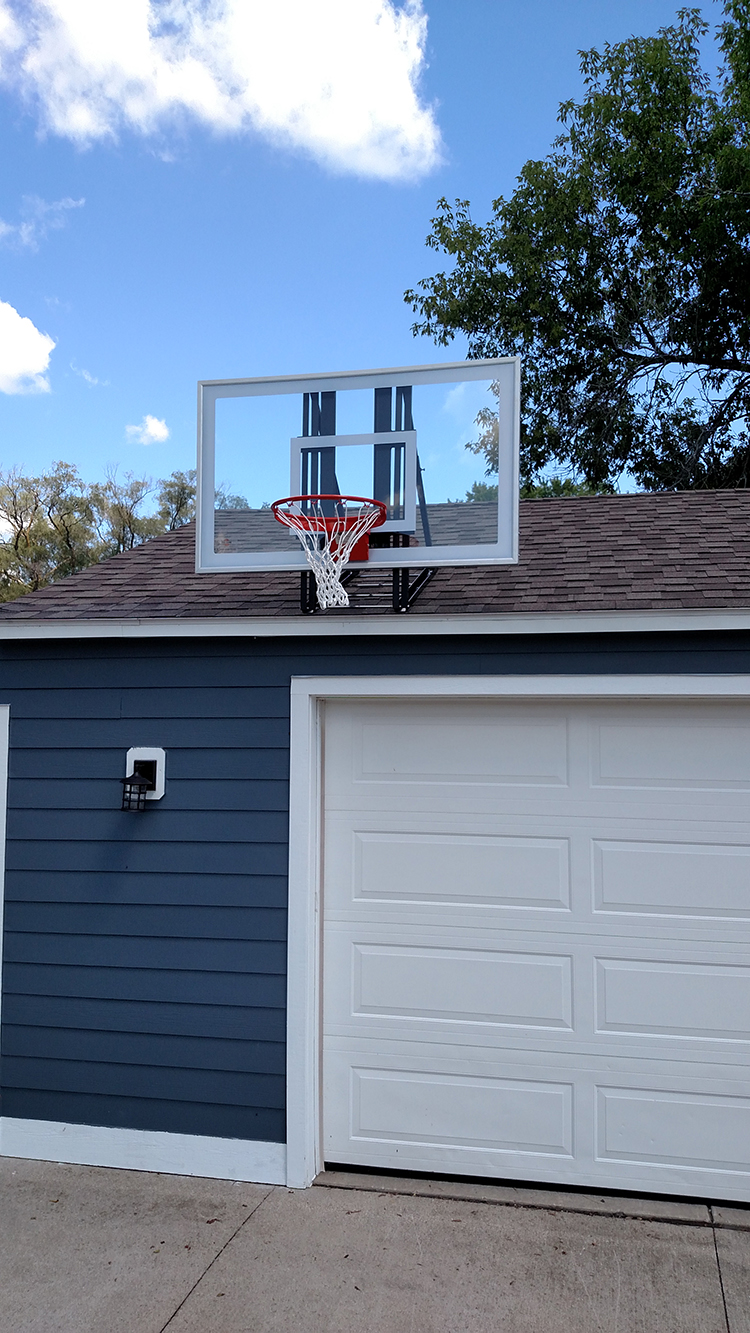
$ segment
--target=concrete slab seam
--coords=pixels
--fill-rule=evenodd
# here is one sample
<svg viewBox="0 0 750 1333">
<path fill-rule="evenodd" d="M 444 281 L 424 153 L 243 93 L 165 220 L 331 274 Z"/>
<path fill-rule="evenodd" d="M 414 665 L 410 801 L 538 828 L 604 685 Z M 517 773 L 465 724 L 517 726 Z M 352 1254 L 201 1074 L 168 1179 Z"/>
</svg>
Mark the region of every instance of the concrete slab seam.
<svg viewBox="0 0 750 1333">
<path fill-rule="evenodd" d="M 217 1261 L 231 1244 L 246 1224 L 258 1211 L 277 1187 L 271 1186 L 267 1192 L 249 1212 L 232 1234 L 220 1248 L 173 1311 L 164 1325 L 157 1332 L 164 1333 Z"/>
<path fill-rule="evenodd" d="M 731 1333 L 728 1309 L 725 1289 L 719 1253 L 716 1231 L 714 1224 L 713 1207 L 709 1204 L 709 1213 L 711 1220 L 715 1255 L 720 1289 L 727 1333 Z"/>
</svg>

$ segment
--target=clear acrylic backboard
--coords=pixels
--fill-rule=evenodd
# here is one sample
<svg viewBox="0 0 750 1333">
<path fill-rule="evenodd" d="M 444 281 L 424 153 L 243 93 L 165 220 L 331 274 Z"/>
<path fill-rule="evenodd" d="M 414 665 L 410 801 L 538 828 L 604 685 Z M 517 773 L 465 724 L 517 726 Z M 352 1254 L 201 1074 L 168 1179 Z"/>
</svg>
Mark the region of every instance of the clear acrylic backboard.
<svg viewBox="0 0 750 1333">
<path fill-rule="evenodd" d="M 306 570 L 307 562 L 295 535 L 274 520 L 271 503 L 289 495 L 353 495 L 373 498 L 387 505 L 387 519 L 371 536 L 367 563 L 388 568 L 423 568 L 444 565 L 512 563 L 517 560 L 519 408 L 519 359 L 503 358 L 414 367 L 304 376 L 201 382 L 198 394 L 198 487 L 197 570 Z"/>
</svg>

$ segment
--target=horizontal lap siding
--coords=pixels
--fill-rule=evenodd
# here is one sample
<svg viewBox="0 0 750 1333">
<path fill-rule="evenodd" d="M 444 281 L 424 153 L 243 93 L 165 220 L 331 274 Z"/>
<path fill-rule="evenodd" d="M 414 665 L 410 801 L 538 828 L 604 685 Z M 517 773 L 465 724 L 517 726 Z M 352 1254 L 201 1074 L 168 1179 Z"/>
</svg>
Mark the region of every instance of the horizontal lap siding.
<svg viewBox="0 0 750 1333">
<path fill-rule="evenodd" d="M 0 702 L 12 706 L 3 988 L 2 1111 L 8 1116 L 275 1141 L 285 1139 L 284 1069 L 288 792 L 289 681 L 292 675 L 748 671 L 750 664 L 748 635 L 700 635 L 554 639 L 351 641 L 163 641 L 4 645 L 0 654 Z M 167 749 L 167 795 L 140 816 L 119 811 L 125 751 L 133 744 Z"/>
<path fill-rule="evenodd" d="M 198 995 L 202 1002 L 211 1005 L 237 1005 L 243 1008 L 277 1008 L 283 1011 L 285 1000 L 285 977 L 277 975 L 240 973 L 202 973 L 198 979 L 193 972 L 129 967 L 116 969 L 92 966 L 81 969 L 63 965 L 16 964 L 6 961 L 4 968 L 5 995 L 84 997 L 102 1000 L 140 998 L 158 1003 L 165 1001 L 176 1004 L 194 1003 Z"/>
<path fill-rule="evenodd" d="M 116 654 L 43 647 L 5 651 L 0 669 L 0 700 L 11 705 L 12 724 L 6 883 L 1 1110 L 5 1115 L 277 1141 L 285 1138 L 285 977 L 289 682 L 254 684 L 251 666 L 242 684 L 225 679 L 212 656 L 167 653 L 139 661 L 130 648 Z M 160 745 L 167 750 L 167 795 L 140 815 L 119 810 L 125 752 L 131 745 Z"/>
<path fill-rule="evenodd" d="M 63 870 L 106 873 L 115 870 L 124 872 L 149 873 L 160 864 L 164 866 L 164 874 L 181 874 L 185 872 L 241 874 L 276 875 L 283 878 L 286 872 L 286 847 L 279 844 L 255 844 L 252 857 L 240 856 L 243 850 L 232 844 L 169 842 L 158 840 L 134 843 L 84 841 L 77 843 L 42 843 L 32 839 L 22 842 L 15 838 L 9 843 L 6 865 L 9 869 L 45 871 Z M 43 830 L 44 821 L 40 816 L 38 827 Z M 158 843 L 161 849 L 159 854 L 152 850 Z M 13 829 L 9 828 L 9 838 L 13 838 Z M 153 818 L 149 811 L 146 817 Z"/>
<path fill-rule="evenodd" d="M 50 1027 L 130 1034 L 168 1034 L 224 1040 L 284 1042 L 285 1034 L 285 1015 L 282 1008 L 250 1008 L 245 1005 L 175 1003 L 165 1000 L 151 1001 L 69 997 L 58 994 L 44 996 L 19 994 L 7 995 L 4 1004 L 5 1023 L 33 1027 Z M 269 1059 L 278 1060 L 278 1052 L 275 1047 L 266 1053 Z"/>
</svg>

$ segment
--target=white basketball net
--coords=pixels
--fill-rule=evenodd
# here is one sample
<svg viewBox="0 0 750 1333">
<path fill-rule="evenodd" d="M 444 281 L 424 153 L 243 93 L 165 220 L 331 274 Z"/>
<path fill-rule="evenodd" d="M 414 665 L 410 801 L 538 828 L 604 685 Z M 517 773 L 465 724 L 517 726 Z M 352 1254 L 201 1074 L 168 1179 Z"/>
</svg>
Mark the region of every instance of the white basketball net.
<svg viewBox="0 0 750 1333">
<path fill-rule="evenodd" d="M 353 497 L 342 497 L 335 499 L 328 497 L 305 497 L 281 501 L 272 506 L 276 519 L 296 533 L 316 580 L 317 596 L 321 609 L 349 606 L 349 597 L 341 582 L 341 576 L 358 541 L 384 520 L 384 507 L 375 501 Z"/>
</svg>

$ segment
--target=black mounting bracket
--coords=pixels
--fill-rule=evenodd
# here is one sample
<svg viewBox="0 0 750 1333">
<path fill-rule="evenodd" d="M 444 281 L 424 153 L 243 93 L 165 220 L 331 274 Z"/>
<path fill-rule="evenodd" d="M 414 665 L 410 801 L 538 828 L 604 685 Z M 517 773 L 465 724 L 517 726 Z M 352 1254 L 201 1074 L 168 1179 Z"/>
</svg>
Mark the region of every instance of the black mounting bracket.
<svg viewBox="0 0 750 1333">
<path fill-rule="evenodd" d="M 406 568 L 395 568 L 393 572 L 393 611 L 399 613 L 408 612 L 425 587 L 429 584 L 436 574 L 436 569 L 426 568 L 420 570 L 414 579 L 410 582 L 410 571 Z"/>
<path fill-rule="evenodd" d="M 311 571 L 303 571 L 300 576 L 300 607 L 303 614 L 311 614 L 319 609 L 319 605 L 317 597 L 316 584 L 314 576 Z"/>
<path fill-rule="evenodd" d="M 412 582 L 409 568 L 393 568 L 392 579 L 392 601 L 394 613 L 408 612 L 418 597 L 435 575 L 436 570 L 429 568 L 421 569 Z M 371 546 L 401 549 L 409 548 L 411 541 L 410 534 L 401 532 L 381 534 L 375 532 L 371 538 Z M 423 511 L 423 523 L 427 540 L 425 545 L 431 545 L 426 508 L 421 490 L 421 507 Z M 421 473 L 418 473 L 419 483 L 421 488 Z"/>
</svg>

